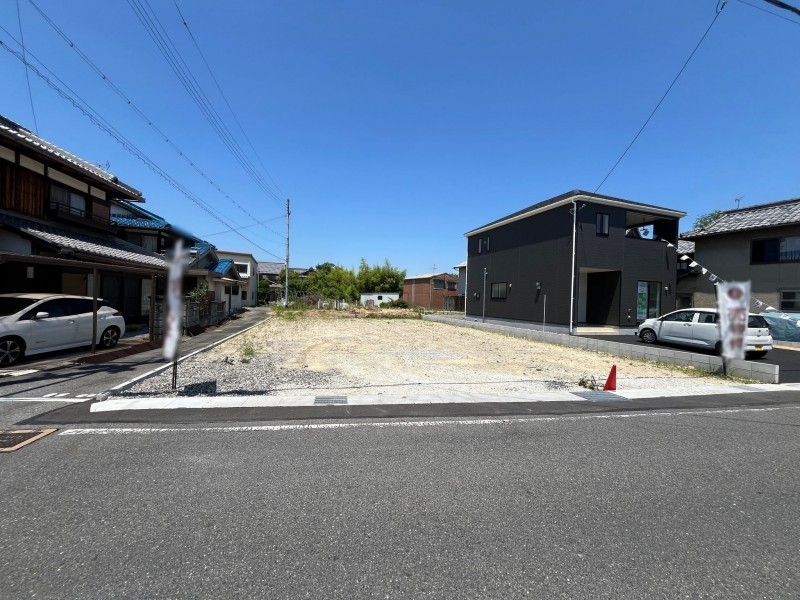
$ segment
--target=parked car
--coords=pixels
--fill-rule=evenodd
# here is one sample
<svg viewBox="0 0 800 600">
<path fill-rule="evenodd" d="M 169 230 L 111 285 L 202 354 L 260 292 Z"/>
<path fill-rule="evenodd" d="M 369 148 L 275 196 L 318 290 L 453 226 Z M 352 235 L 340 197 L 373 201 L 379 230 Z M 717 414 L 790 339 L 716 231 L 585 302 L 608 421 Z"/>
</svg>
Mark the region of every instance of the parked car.
<svg viewBox="0 0 800 600">
<path fill-rule="evenodd" d="M 18 362 L 23 356 L 88 345 L 92 343 L 93 320 L 93 298 L 59 294 L 29 293 L 10 294 L 0 294 L 0 365 L 8 366 Z M 119 339 L 125 332 L 125 321 L 121 314 L 106 302 L 98 298 L 96 343 L 106 349 L 116 345 Z"/>
<path fill-rule="evenodd" d="M 659 341 L 683 345 L 714 349 L 719 353 L 721 345 L 721 338 L 718 322 L 718 313 L 715 309 L 695 308 L 675 311 L 660 317 L 645 320 L 638 328 L 638 335 L 644 343 L 653 343 Z M 745 338 L 745 353 L 748 358 L 763 358 L 773 346 L 773 341 L 768 323 L 762 316 L 750 313 Z"/>
</svg>

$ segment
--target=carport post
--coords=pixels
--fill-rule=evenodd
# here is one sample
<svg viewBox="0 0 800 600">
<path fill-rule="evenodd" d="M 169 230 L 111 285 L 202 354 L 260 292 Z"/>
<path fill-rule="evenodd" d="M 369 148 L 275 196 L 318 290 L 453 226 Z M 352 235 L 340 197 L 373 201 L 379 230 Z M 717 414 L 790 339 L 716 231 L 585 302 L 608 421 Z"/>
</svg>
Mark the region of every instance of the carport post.
<svg viewBox="0 0 800 600">
<path fill-rule="evenodd" d="M 97 268 L 93 268 L 93 283 L 92 287 L 93 297 L 93 310 L 92 333 L 92 338 L 91 353 L 96 353 L 97 316 L 98 304 L 98 273 Z"/>
</svg>

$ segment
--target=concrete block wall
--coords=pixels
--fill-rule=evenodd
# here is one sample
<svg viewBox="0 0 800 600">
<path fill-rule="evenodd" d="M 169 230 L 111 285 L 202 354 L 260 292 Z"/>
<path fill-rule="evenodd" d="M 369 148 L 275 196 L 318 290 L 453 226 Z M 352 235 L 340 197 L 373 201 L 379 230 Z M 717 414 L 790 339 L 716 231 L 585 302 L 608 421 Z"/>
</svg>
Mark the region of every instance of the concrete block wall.
<svg viewBox="0 0 800 600">
<path fill-rule="evenodd" d="M 574 336 L 566 334 L 534 330 L 527 327 L 517 327 L 467 318 L 442 315 L 423 315 L 424 319 L 448 323 L 454 325 L 496 332 L 564 346 L 591 350 L 629 358 L 689 367 L 708 372 L 723 373 L 723 363 L 721 357 L 682 351 L 658 346 L 648 346 Z M 770 364 L 743 360 L 728 360 L 727 371 L 729 375 L 766 383 L 779 383 L 779 366 Z"/>
</svg>

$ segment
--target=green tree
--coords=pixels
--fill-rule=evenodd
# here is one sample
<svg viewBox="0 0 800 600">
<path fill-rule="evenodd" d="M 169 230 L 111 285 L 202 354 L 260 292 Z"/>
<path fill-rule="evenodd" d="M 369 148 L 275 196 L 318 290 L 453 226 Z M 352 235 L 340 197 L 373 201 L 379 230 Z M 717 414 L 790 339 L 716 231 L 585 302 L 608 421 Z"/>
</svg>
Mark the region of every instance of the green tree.
<svg viewBox="0 0 800 600">
<path fill-rule="evenodd" d="M 402 292 L 403 283 L 406 274 L 405 270 L 400 270 L 392 266 L 387 258 L 383 265 L 378 265 L 370 266 L 364 258 L 362 258 L 356 278 L 356 282 L 359 292 L 364 293 L 384 292 L 391 293 L 397 293 Z"/>
<path fill-rule="evenodd" d="M 289 282 L 288 286 L 290 295 L 301 295 L 308 291 L 307 281 L 303 278 L 294 270 L 289 270 Z M 285 286 L 286 276 L 286 270 L 284 269 L 279 273 L 278 282 L 281 286 Z"/>
<path fill-rule="evenodd" d="M 716 210 L 702 215 L 701 215 L 694 221 L 694 228 L 696 229 L 705 228 L 717 220 L 721 216 L 722 210 Z"/>
<path fill-rule="evenodd" d="M 331 263 L 324 263 L 317 266 L 313 272 L 305 279 L 305 288 L 308 293 L 318 294 L 322 297 L 330 299 L 342 299 L 356 301 L 359 297 L 355 275 L 353 271 Z"/>
</svg>

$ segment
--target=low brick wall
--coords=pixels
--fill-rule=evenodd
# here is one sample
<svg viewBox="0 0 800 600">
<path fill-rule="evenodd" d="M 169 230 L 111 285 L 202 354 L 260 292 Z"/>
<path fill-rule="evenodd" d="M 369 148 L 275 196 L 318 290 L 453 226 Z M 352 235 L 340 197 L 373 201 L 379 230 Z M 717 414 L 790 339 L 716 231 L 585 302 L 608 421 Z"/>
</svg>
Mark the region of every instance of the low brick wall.
<svg viewBox="0 0 800 600">
<path fill-rule="evenodd" d="M 689 367 L 713 373 L 723 373 L 722 357 L 683 351 L 657 346 L 647 346 L 582 337 L 559 333 L 538 331 L 529 328 L 487 323 L 469 318 L 438 315 L 423 315 L 423 319 L 489 331 L 565 346 L 594 351 L 635 359 Z M 727 360 L 727 371 L 729 375 L 766 383 L 779 383 L 779 366 L 758 362 L 742 360 Z"/>
</svg>

